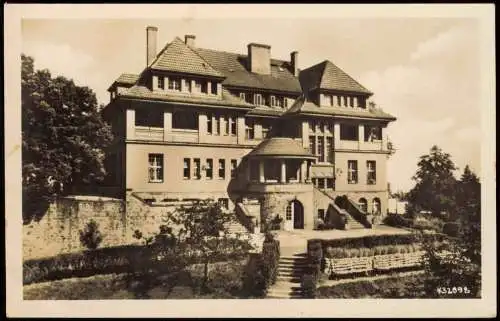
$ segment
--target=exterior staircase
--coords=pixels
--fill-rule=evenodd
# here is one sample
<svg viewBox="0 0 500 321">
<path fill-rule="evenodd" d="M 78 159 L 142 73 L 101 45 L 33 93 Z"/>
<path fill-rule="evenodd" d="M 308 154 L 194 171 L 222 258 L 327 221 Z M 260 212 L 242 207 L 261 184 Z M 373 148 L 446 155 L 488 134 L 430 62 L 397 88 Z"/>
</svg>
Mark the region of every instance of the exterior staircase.
<svg viewBox="0 0 500 321">
<path fill-rule="evenodd" d="M 291 299 L 302 298 L 301 289 L 301 278 L 307 266 L 307 259 L 305 254 L 295 254 L 288 256 L 281 256 L 280 259 L 278 269 L 278 275 L 276 283 L 269 288 L 267 298 Z"/>
<path fill-rule="evenodd" d="M 229 224 L 225 227 L 227 228 L 229 233 L 232 234 L 242 234 L 240 235 L 248 234 L 249 232 L 245 226 L 238 222 L 233 222 Z"/>
<path fill-rule="evenodd" d="M 346 217 L 347 219 L 347 227 L 349 230 L 356 229 L 365 229 L 366 227 L 357 220 L 353 218 L 349 213 Z"/>
</svg>

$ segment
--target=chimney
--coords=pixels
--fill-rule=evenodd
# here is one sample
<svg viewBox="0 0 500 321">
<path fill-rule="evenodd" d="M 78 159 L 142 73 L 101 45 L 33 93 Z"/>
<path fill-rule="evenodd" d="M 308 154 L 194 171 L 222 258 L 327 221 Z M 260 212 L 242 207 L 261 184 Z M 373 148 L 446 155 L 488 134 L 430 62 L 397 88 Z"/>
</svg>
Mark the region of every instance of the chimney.
<svg viewBox="0 0 500 321">
<path fill-rule="evenodd" d="M 195 37 L 196 39 L 195 35 L 185 35 L 185 44 L 190 47 L 195 47 Z"/>
<path fill-rule="evenodd" d="M 271 47 L 268 45 L 254 43 L 250 43 L 247 47 L 248 47 L 248 67 L 251 72 L 261 74 L 267 74 L 267 75 L 271 73 L 271 69 L 270 52 Z"/>
<path fill-rule="evenodd" d="M 298 51 L 294 51 L 290 53 L 291 59 L 291 65 L 293 74 L 297 77 L 299 76 L 298 61 Z"/>
<path fill-rule="evenodd" d="M 147 56 L 147 66 L 148 66 L 152 63 L 156 56 L 157 52 L 157 34 L 158 28 L 153 26 L 149 26 L 146 28 L 147 34 L 146 44 Z"/>
</svg>

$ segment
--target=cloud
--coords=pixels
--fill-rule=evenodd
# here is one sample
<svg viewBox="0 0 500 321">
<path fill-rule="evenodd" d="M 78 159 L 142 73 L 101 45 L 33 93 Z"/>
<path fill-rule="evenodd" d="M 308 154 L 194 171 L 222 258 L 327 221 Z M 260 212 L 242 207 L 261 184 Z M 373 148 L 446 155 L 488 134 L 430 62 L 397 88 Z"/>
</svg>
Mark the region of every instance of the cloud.
<svg viewBox="0 0 500 321">
<path fill-rule="evenodd" d="M 473 163 L 475 168 L 479 168 L 480 160 L 479 150 L 480 142 L 480 93 L 478 85 L 480 79 L 477 67 L 479 63 L 474 28 L 454 27 L 416 45 L 413 51 L 408 53 L 408 59 L 406 63 L 390 66 L 384 69 L 370 71 L 361 76 L 360 81 L 375 93 L 373 98 L 378 105 L 386 111 L 396 116 L 397 120 L 389 125 L 388 134 L 397 149 L 396 154 L 391 157 L 388 163 L 388 179 L 393 190 L 401 189 L 408 190 L 414 185 L 411 179 L 417 168 L 418 157 L 428 153 L 432 145 L 437 145 L 452 155 L 452 160 L 462 168 L 466 163 Z"/>
<path fill-rule="evenodd" d="M 45 42 L 34 41 L 23 43 L 23 53 L 34 58 L 35 64 L 35 69 L 48 69 L 51 73 L 53 77 L 62 76 L 73 80 L 78 86 L 87 86 L 94 90 L 97 96 L 99 103 L 104 103 L 108 99 L 102 92 L 101 88 L 107 88 L 107 84 L 102 80 L 104 79 L 102 72 L 99 71 L 98 63 L 92 56 L 80 51 L 74 49 L 68 45 Z"/>
</svg>

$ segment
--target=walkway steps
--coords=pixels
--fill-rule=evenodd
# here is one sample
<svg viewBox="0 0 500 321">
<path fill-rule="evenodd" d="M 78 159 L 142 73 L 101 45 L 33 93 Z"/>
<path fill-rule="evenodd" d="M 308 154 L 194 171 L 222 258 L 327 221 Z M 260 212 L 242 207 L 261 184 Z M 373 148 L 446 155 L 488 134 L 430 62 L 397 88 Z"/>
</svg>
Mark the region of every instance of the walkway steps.
<svg viewBox="0 0 500 321">
<path fill-rule="evenodd" d="M 276 283 L 268 290 L 267 298 L 293 299 L 302 298 L 301 291 L 301 278 L 307 267 L 307 258 L 302 254 L 294 254 L 280 257 L 278 268 L 278 274 Z"/>
</svg>

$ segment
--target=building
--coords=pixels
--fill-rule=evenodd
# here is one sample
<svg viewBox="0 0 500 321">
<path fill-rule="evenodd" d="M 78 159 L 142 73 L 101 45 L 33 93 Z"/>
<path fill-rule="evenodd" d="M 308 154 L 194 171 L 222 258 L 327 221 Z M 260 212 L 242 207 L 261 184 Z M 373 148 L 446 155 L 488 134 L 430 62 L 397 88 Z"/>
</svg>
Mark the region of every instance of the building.
<svg viewBox="0 0 500 321">
<path fill-rule="evenodd" d="M 143 200 L 146 207 L 212 197 L 229 210 L 235 209 L 244 226 L 250 221 L 262 227 L 278 222 L 281 229 L 314 229 L 323 220 L 329 220 L 325 213 L 338 196 L 347 196 L 348 204 L 336 202 L 347 211 L 353 221 L 359 221 L 372 214 L 379 218 L 387 212 L 388 194 L 386 176 L 386 161 L 391 152 L 385 128 L 396 119 L 368 102 L 372 93 L 328 60 L 300 71 L 298 51 L 291 52 L 289 61 L 272 59 L 270 46 L 256 43 L 247 44 L 247 54 L 231 53 L 196 47 L 194 35 L 186 35 L 184 41 L 178 37 L 157 51 L 157 27 L 146 27 L 146 66 L 140 74 L 122 74 L 109 88 L 110 102 L 103 110 L 104 117 L 111 125 L 116 138 L 107 157 L 110 182 L 126 196 Z"/>
</svg>

